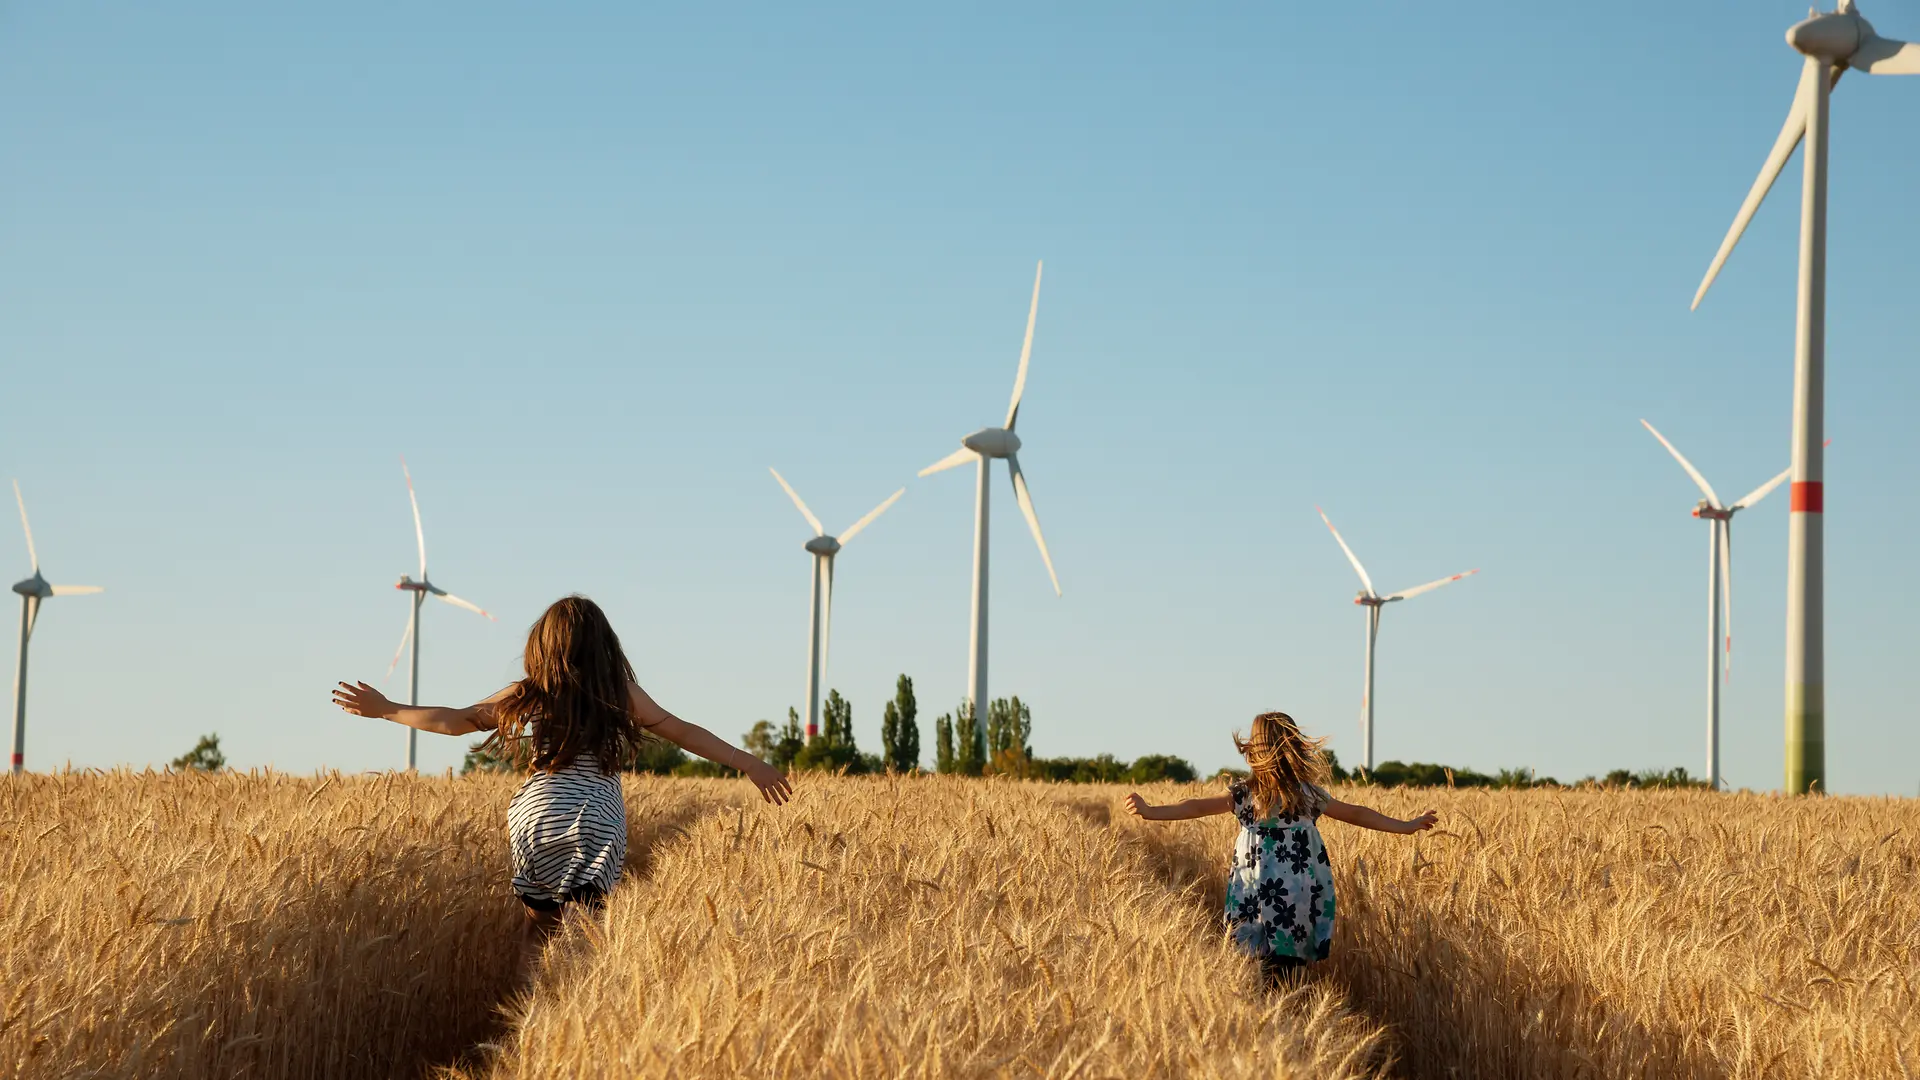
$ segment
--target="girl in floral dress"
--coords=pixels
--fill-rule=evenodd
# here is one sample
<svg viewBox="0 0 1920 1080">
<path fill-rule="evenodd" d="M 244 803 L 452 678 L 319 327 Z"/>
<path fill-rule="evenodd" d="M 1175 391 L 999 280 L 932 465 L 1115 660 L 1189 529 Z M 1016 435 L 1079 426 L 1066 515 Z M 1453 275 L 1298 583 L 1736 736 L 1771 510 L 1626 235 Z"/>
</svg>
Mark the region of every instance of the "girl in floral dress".
<svg viewBox="0 0 1920 1080">
<path fill-rule="evenodd" d="M 1228 878 L 1225 911 L 1229 933 L 1237 945 L 1260 960 L 1269 978 L 1328 957 L 1333 935 L 1335 903 L 1331 866 L 1316 822 L 1321 816 L 1382 832 L 1409 834 L 1432 828 L 1438 817 L 1432 809 L 1411 820 L 1394 819 L 1371 809 L 1333 799 L 1326 789 L 1330 776 L 1320 740 L 1308 740 L 1288 714 L 1273 711 L 1256 716 L 1248 739 L 1235 734 L 1235 746 L 1248 762 L 1250 777 L 1230 784 L 1227 794 L 1156 806 L 1134 792 L 1126 800 L 1129 811 L 1145 820 L 1183 820 L 1232 812 L 1240 825 Z"/>
</svg>

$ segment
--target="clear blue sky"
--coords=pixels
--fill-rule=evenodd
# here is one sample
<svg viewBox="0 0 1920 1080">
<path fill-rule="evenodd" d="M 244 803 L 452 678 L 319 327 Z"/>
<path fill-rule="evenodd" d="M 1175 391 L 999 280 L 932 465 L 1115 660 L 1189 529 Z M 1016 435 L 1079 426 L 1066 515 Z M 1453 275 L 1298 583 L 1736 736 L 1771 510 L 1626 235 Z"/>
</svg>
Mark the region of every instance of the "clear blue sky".
<svg viewBox="0 0 1920 1080">
<path fill-rule="evenodd" d="M 911 477 L 1006 408 L 1036 258 L 1048 266 L 1022 428 L 1025 464 L 1066 594 L 1057 599 L 997 477 L 992 690 L 1029 699 L 1040 753 L 1179 753 L 1208 768 L 1231 761 L 1228 733 L 1263 708 L 1284 707 L 1356 757 L 1363 621 L 1353 576 L 1312 510 L 1323 504 L 1385 589 L 1482 566 L 1478 577 L 1387 611 L 1380 646 L 1378 754 L 1574 777 L 1618 767 L 1703 767 L 1705 539 L 1691 484 L 1636 421 L 1651 418 L 1726 492 L 1741 493 L 1787 464 L 1798 165 L 1789 171 L 1701 311 L 1686 304 L 1792 99 L 1798 61 L 1781 38 L 1800 6 L 1744 4 L 939 7 L 334 6 L 297 13 L 240 3 L 7 5 L 0 13 L 0 347 L 5 373 L 0 468 L 24 484 L 48 577 L 110 590 L 48 605 L 34 639 L 29 764 L 161 763 L 216 730 L 235 764 L 362 769 L 398 763 L 403 733 L 331 710 L 333 679 L 380 676 L 403 628 L 414 542 L 397 455 L 414 465 L 436 580 L 500 614 L 497 626 L 442 604 L 427 609 L 425 697 L 463 704 L 514 678 L 525 627 L 552 598 L 580 589 L 609 608 L 647 685 L 667 706 L 730 737 L 801 702 L 810 533 L 765 471 L 776 464 L 835 530 L 905 482 L 909 494 L 842 556 L 830 683 L 852 698 L 860 741 L 877 749 L 880 706 L 902 670 L 920 686 L 924 727 L 964 691 L 972 494 L 967 472 Z M 1920 785 L 1919 640 L 1901 583 L 1913 571 L 1916 351 L 1920 81 L 1853 76 L 1835 93 L 1829 338 L 1828 767 L 1834 791 L 1913 793 Z M 1725 709 L 1726 774 L 1736 787 L 1781 783 L 1785 496 L 1736 524 L 1736 666 Z M 1868 12 L 1889 36 L 1920 36 L 1920 2 L 1885 0 Z M 0 527 L 6 573 L 25 576 L 24 543 Z M 424 766 L 457 762 L 457 741 L 425 737 Z"/>
</svg>

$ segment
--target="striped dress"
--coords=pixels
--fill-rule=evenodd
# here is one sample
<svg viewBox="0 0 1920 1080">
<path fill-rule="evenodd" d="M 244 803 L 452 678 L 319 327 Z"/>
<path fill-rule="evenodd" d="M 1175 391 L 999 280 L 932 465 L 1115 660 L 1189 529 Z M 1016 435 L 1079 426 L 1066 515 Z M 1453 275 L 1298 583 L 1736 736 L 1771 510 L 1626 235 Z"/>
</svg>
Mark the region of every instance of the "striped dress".
<svg viewBox="0 0 1920 1080">
<path fill-rule="evenodd" d="M 626 814 L 619 775 L 603 773 L 593 756 L 583 753 L 564 769 L 532 773 L 516 792 L 507 809 L 513 870 L 512 887 L 519 896 L 546 903 L 560 903 L 582 888 L 610 891 L 624 864 L 627 842 Z"/>
</svg>

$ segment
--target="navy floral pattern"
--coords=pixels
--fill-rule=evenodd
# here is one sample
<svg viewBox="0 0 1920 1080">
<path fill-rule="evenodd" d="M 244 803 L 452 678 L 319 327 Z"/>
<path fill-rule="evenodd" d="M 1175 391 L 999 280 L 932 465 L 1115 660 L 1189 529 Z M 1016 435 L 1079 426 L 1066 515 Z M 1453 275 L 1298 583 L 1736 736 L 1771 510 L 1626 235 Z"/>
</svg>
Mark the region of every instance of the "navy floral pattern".
<svg viewBox="0 0 1920 1080">
<path fill-rule="evenodd" d="M 1240 826 L 1228 879 L 1225 910 L 1229 934 L 1240 947 L 1258 957 L 1290 957 L 1312 962 L 1329 956 L 1333 935 L 1335 904 L 1331 867 L 1316 822 L 1329 796 L 1313 788 L 1310 812 L 1304 816 L 1274 815 L 1261 819 L 1244 782 L 1236 782 L 1229 788 L 1233 812 Z"/>
</svg>

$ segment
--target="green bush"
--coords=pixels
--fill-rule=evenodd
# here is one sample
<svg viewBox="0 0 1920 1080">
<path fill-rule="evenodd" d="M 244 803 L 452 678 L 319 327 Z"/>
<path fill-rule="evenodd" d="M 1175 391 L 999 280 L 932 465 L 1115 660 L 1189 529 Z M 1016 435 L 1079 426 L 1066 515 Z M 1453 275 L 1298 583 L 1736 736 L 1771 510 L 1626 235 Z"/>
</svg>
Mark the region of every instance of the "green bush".
<svg viewBox="0 0 1920 1080">
<path fill-rule="evenodd" d="M 179 770 L 194 770 L 208 772 L 216 772 L 226 768 L 226 759 L 219 745 L 219 737 L 217 733 L 202 736 L 191 750 L 171 762 L 172 768 Z"/>
<path fill-rule="evenodd" d="M 1061 757 L 1057 758 L 1035 758 L 1030 760 L 1030 777 L 1055 782 L 1082 783 L 1121 783 L 1126 781 L 1130 763 L 1120 761 L 1110 754 L 1102 754 L 1092 758 Z"/>
<path fill-rule="evenodd" d="M 1141 784 L 1166 781 L 1188 783 L 1196 779 L 1195 771 L 1190 763 L 1176 756 L 1153 754 L 1137 758 L 1128 769 L 1126 775 L 1127 783 Z"/>
<path fill-rule="evenodd" d="M 644 739 L 637 751 L 625 766 L 623 771 L 661 775 L 673 775 L 680 767 L 689 763 L 691 759 L 679 746 L 665 740 L 649 736 Z"/>
</svg>

